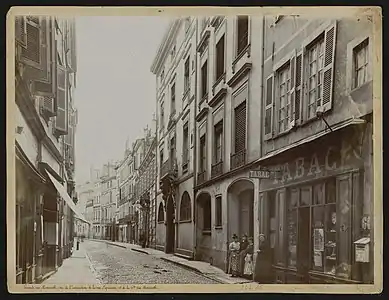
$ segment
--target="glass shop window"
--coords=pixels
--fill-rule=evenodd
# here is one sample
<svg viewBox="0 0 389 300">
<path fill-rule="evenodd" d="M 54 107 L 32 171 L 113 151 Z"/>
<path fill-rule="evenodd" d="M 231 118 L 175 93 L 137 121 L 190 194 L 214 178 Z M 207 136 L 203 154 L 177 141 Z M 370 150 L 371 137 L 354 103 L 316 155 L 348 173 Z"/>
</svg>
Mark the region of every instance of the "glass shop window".
<svg viewBox="0 0 389 300">
<path fill-rule="evenodd" d="M 287 195 L 287 244 L 288 266 L 291 268 L 308 267 L 310 270 L 348 279 L 351 277 L 352 254 L 353 247 L 351 237 L 352 232 L 351 223 L 351 214 L 352 204 L 351 191 L 352 185 L 351 176 L 349 174 L 335 178 L 332 178 L 325 181 L 306 186 L 298 187 L 289 189 Z M 310 262 L 306 260 L 310 258 Z"/>
</svg>

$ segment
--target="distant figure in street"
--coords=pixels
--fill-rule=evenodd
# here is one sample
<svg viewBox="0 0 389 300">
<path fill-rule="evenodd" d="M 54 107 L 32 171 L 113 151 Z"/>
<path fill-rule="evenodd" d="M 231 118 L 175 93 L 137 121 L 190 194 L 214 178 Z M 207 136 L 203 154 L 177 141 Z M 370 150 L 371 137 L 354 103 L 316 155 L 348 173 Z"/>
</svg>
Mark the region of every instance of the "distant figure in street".
<svg viewBox="0 0 389 300">
<path fill-rule="evenodd" d="M 239 256 L 240 244 L 238 240 L 238 237 L 235 233 L 232 237 L 233 241 L 230 243 L 229 248 L 230 255 L 229 262 L 229 272 L 227 273 L 231 273 L 231 276 L 234 277 L 238 276 L 239 272 Z"/>
<path fill-rule="evenodd" d="M 79 250 L 80 241 L 80 237 L 78 237 L 77 240 L 77 245 L 76 243 L 77 247 L 76 245 L 76 250 Z"/>
</svg>

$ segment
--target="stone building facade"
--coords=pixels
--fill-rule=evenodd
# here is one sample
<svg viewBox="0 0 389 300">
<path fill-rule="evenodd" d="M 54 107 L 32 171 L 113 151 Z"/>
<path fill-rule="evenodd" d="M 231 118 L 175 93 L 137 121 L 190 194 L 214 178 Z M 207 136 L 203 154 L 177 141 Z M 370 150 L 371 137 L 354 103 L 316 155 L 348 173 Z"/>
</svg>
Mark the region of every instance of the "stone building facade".
<svg viewBox="0 0 389 300">
<path fill-rule="evenodd" d="M 15 192 L 16 248 L 16 283 L 29 283 L 42 281 L 47 274 L 59 267 L 64 259 L 70 256 L 73 243 L 75 199 L 74 188 L 74 166 L 75 160 L 74 149 L 75 141 L 74 137 L 77 123 L 77 112 L 74 105 L 74 93 L 77 69 L 76 58 L 75 21 L 71 19 L 64 19 L 42 16 L 17 16 L 15 22 L 15 114 L 16 123 L 15 136 L 15 170 L 16 188 Z M 84 220 L 82 215 L 76 214 L 79 219 Z"/>
<path fill-rule="evenodd" d="M 157 101 L 156 105 L 157 117 L 157 164 L 158 168 L 157 191 L 157 206 L 156 247 L 169 253 L 174 253 L 192 258 L 194 251 L 194 224 L 193 219 L 194 205 L 194 197 L 193 190 L 195 179 L 195 151 L 194 144 L 196 133 L 195 129 L 196 97 L 196 79 L 197 57 L 196 51 L 197 43 L 197 18 L 188 17 L 172 21 L 162 41 L 152 65 L 151 70 L 156 76 L 157 86 L 156 95 Z"/>
<path fill-rule="evenodd" d="M 228 269 L 228 246 L 233 235 L 254 237 L 255 280 L 262 282 L 297 283 L 344 283 L 371 282 L 373 278 L 373 258 L 372 133 L 372 95 L 373 29 L 370 17 L 335 19 L 311 19 L 301 16 L 231 17 L 218 16 L 207 18 L 184 18 L 173 21 L 163 39 L 152 66 L 152 71 L 157 77 L 158 154 L 157 211 L 157 248 L 205 261 L 224 270 Z M 189 99 L 194 99 L 187 102 L 187 74 L 189 74 Z M 360 249 L 369 249 L 369 255 L 363 257 Z M 186 161 L 184 157 L 189 161 L 187 175 L 183 172 Z M 261 273 L 261 268 L 269 270 L 266 278 Z M 266 241 L 260 242 L 259 235 L 264 235 Z M 190 149 L 187 157 L 182 149 Z M 185 141 L 188 131 L 190 143 Z M 188 117 L 189 130 L 185 129 Z"/>
</svg>

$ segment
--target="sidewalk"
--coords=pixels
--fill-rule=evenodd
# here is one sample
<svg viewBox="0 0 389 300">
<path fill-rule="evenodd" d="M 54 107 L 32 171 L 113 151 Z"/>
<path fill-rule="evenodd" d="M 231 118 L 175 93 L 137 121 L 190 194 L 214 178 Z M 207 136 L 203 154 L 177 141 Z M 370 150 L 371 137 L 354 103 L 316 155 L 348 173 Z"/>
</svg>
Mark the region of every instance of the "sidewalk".
<svg viewBox="0 0 389 300">
<path fill-rule="evenodd" d="M 218 268 L 213 266 L 206 262 L 190 260 L 183 258 L 177 256 L 173 254 L 167 254 L 161 251 L 155 249 L 147 248 L 142 248 L 141 246 L 134 244 L 120 242 L 116 242 L 105 240 L 100 240 L 92 239 L 89 241 L 101 242 L 138 252 L 153 256 L 158 257 L 163 260 L 180 266 L 202 274 L 204 276 L 224 284 L 237 284 L 248 283 L 258 285 L 254 282 L 243 278 L 233 277 L 226 273 L 222 270 Z"/>
<path fill-rule="evenodd" d="M 94 274 L 91 263 L 88 256 L 85 251 L 81 242 L 79 250 L 73 250 L 72 256 L 64 260 L 62 266 L 57 269 L 59 270 L 43 282 L 43 284 L 99 284 L 99 282 Z"/>
</svg>

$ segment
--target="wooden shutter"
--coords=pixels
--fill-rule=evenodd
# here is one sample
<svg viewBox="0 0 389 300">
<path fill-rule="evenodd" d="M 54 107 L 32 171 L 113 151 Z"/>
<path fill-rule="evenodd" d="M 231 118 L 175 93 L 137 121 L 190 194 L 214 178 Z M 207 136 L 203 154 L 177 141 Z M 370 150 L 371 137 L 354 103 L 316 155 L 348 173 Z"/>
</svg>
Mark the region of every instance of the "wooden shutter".
<svg viewBox="0 0 389 300">
<path fill-rule="evenodd" d="M 302 86 L 303 88 L 303 57 L 302 52 L 297 54 L 296 58 L 295 69 L 295 90 L 294 111 L 294 117 L 295 123 L 299 121 L 301 122 L 302 100 L 303 91 Z"/>
<path fill-rule="evenodd" d="M 272 137 L 273 131 L 273 119 L 274 97 L 273 86 L 274 84 L 274 75 L 272 75 L 266 79 L 266 92 L 265 105 L 264 132 L 264 136 L 265 140 L 269 139 Z"/>
<path fill-rule="evenodd" d="M 276 214 L 278 229 L 277 227 L 276 242 L 276 259 L 277 263 L 283 265 L 285 264 L 285 257 L 284 253 L 285 245 L 285 236 L 286 238 L 285 231 L 286 233 L 285 226 L 285 216 L 286 210 L 285 212 L 286 206 L 285 208 L 286 190 L 282 189 L 277 191 L 276 198 Z"/>
<path fill-rule="evenodd" d="M 237 153 L 245 149 L 246 143 L 246 101 L 242 102 L 236 109 L 235 107 L 235 153 Z"/>
<path fill-rule="evenodd" d="M 289 123 L 288 125 L 289 129 L 294 127 L 295 125 L 295 119 L 294 115 L 295 109 L 295 83 L 296 73 L 295 75 L 296 69 L 296 54 L 294 53 L 291 58 L 290 61 L 290 69 L 289 67 L 290 75 L 290 88 L 289 95 L 290 99 L 289 114 Z"/>
<path fill-rule="evenodd" d="M 26 17 L 24 16 L 19 16 L 15 18 L 15 37 L 17 42 L 24 47 L 26 47 L 27 43 L 26 36 L 27 38 L 26 23 Z"/>
<path fill-rule="evenodd" d="M 26 47 L 22 49 L 21 53 L 22 57 L 37 64 L 40 64 L 41 60 L 40 56 L 41 52 L 41 42 L 40 23 L 38 17 L 27 17 L 25 25 L 26 27 Z"/>
<path fill-rule="evenodd" d="M 324 68 L 323 73 L 324 71 L 323 80 L 323 97 L 322 103 L 324 111 L 330 110 L 332 108 L 333 96 L 334 69 L 335 52 L 336 38 L 336 22 L 335 22 L 325 30 L 325 34 L 324 47 L 325 47 L 324 54 Z"/>
<path fill-rule="evenodd" d="M 57 93 L 56 97 L 57 101 L 57 115 L 55 121 L 55 129 L 59 135 L 66 135 L 68 131 L 67 101 L 66 94 L 66 69 L 59 65 L 57 67 Z"/>
</svg>

